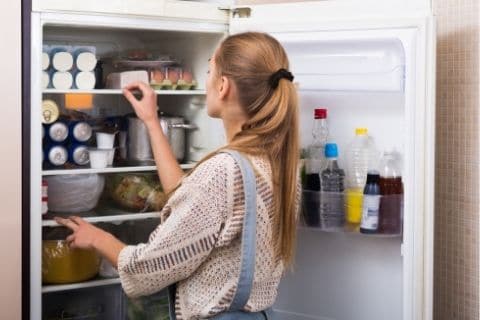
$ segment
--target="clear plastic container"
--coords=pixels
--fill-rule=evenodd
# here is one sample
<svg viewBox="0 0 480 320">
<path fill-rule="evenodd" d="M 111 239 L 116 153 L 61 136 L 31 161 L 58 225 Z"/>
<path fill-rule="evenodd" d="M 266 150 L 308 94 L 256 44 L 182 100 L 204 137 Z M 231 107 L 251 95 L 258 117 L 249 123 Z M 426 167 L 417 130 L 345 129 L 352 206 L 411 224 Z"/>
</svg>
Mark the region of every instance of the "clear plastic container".
<svg viewBox="0 0 480 320">
<path fill-rule="evenodd" d="M 355 131 L 355 137 L 349 145 L 346 151 L 347 165 L 347 188 L 358 188 L 362 189 L 365 185 L 368 171 L 377 169 L 378 156 L 376 147 L 373 138 L 368 135 L 368 128 L 357 128 Z"/>
<path fill-rule="evenodd" d="M 338 149 L 336 143 L 326 143 L 325 148 L 326 167 L 321 171 L 321 184 L 320 213 L 320 226 L 322 230 L 331 231 L 341 230 L 344 225 L 344 197 L 343 193 L 344 189 L 344 181 L 345 173 L 338 165 L 337 159 L 338 157 Z"/>
<path fill-rule="evenodd" d="M 320 192 L 320 202 L 319 221 L 320 229 L 324 231 L 343 231 L 344 226 L 345 222 L 345 207 L 344 192 Z"/>
<path fill-rule="evenodd" d="M 363 208 L 363 189 L 365 185 L 368 171 L 377 169 L 377 151 L 372 137 L 368 135 L 368 128 L 357 128 L 355 132 L 356 134 L 353 140 L 349 145 L 346 151 L 347 169 L 347 176 L 346 207 L 347 205 L 346 219 L 349 229 L 357 230 L 361 221 Z"/>
</svg>

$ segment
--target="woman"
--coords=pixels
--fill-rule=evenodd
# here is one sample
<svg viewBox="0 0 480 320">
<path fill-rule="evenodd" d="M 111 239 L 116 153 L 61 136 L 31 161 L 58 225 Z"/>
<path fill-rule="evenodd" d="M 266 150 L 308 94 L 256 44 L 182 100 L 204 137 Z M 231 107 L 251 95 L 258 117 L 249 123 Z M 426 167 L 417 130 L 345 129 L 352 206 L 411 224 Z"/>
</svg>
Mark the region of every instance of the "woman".
<svg viewBox="0 0 480 320">
<path fill-rule="evenodd" d="M 255 171 L 256 193 L 256 234 L 253 283 L 247 303 L 241 308 L 245 313 L 255 314 L 272 306 L 276 298 L 278 285 L 285 268 L 291 265 L 293 258 L 299 193 L 298 172 L 299 145 L 297 96 L 285 51 L 275 38 L 261 33 L 244 33 L 228 37 L 223 41 L 210 60 L 207 84 L 207 109 L 209 116 L 223 119 L 228 143 L 225 147 L 207 156 L 184 178 L 158 122 L 155 93 L 147 85 L 140 83 L 131 84 L 123 92 L 148 129 L 161 183 L 165 191 L 171 193 L 171 197 L 161 212 L 161 224 L 151 234 L 147 243 L 128 247 L 108 233 L 76 217 L 56 220 L 74 231 L 67 239 L 72 247 L 95 249 L 117 267 L 124 290 L 131 298 L 151 294 L 176 282 L 175 310 L 177 319 L 195 319 L 210 318 L 228 311 L 237 290 L 242 260 L 242 233 L 245 211 L 244 179 L 237 160 L 229 154 L 219 152 L 223 149 L 236 150 L 248 158 Z M 138 100 L 130 93 L 133 88 L 143 92 L 142 100 Z"/>
</svg>

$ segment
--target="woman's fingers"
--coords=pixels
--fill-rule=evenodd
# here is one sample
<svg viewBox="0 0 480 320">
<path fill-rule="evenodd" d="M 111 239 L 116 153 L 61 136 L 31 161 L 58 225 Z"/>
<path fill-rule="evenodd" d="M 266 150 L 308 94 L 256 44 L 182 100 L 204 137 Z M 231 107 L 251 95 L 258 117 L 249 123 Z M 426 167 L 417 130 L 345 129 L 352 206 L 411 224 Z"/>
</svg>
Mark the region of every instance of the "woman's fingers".
<svg viewBox="0 0 480 320">
<path fill-rule="evenodd" d="M 147 84 L 143 82 L 134 82 L 125 86 L 123 92 L 127 91 L 131 93 L 132 90 L 138 90 L 142 93 L 143 97 L 147 97 L 152 96 L 155 94 L 155 91 Z"/>
<path fill-rule="evenodd" d="M 135 107 L 138 102 L 138 100 L 136 98 L 129 89 L 125 88 L 123 90 L 123 94 L 128 101 Z"/>
<path fill-rule="evenodd" d="M 66 241 L 70 246 L 73 241 L 74 243 L 75 238 L 75 235 L 74 234 L 70 234 L 72 235 L 67 236 Z"/>
<path fill-rule="evenodd" d="M 77 216 L 70 216 L 69 218 L 75 223 L 80 226 L 81 225 L 85 224 L 87 222 L 81 218 Z"/>
<path fill-rule="evenodd" d="M 57 223 L 66 227 L 72 230 L 72 231 L 76 231 L 79 227 L 78 224 L 73 221 L 69 219 L 59 218 L 61 217 L 55 217 L 54 219 Z"/>
<path fill-rule="evenodd" d="M 141 90 L 139 89 L 139 85 L 143 82 L 137 81 L 133 82 L 132 82 L 128 84 L 124 87 L 124 89 L 131 90 L 137 89 Z"/>
<path fill-rule="evenodd" d="M 141 91 L 144 97 L 153 96 L 155 93 L 153 89 L 148 85 L 142 82 L 138 82 L 137 85 L 138 87 Z"/>
</svg>

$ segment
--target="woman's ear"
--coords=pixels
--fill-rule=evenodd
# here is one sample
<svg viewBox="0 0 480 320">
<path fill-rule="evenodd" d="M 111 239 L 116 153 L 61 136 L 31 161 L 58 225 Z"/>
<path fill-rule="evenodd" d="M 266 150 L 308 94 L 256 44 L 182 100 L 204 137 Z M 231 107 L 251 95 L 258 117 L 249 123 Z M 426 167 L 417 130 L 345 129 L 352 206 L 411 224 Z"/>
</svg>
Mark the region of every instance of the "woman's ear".
<svg viewBox="0 0 480 320">
<path fill-rule="evenodd" d="M 224 76 L 221 76 L 220 82 L 219 95 L 219 99 L 224 100 L 225 100 L 230 92 L 232 86 L 232 82 L 231 81 L 228 77 Z"/>
</svg>

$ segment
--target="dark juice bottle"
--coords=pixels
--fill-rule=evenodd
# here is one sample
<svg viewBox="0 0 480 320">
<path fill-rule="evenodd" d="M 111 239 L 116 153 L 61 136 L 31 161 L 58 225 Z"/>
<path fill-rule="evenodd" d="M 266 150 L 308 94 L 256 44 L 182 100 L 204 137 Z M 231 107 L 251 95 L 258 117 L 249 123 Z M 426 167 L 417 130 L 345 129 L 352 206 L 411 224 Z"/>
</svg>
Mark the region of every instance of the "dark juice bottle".
<svg viewBox="0 0 480 320">
<path fill-rule="evenodd" d="M 322 108 L 314 109 L 314 121 L 312 133 L 313 139 L 312 143 L 309 145 L 307 157 L 305 160 L 305 178 L 303 188 L 303 214 L 305 222 L 307 226 L 320 227 L 320 200 L 321 182 L 320 173 L 325 164 L 324 150 L 326 141 L 328 134 L 328 129 L 326 120 L 327 114 L 327 110 Z"/>
<path fill-rule="evenodd" d="M 380 194 L 380 188 L 379 183 L 380 177 L 377 172 L 368 172 L 367 177 L 367 181 L 364 189 L 363 204 L 362 217 L 360 227 L 360 233 L 370 234 L 377 233 L 379 221 Z"/>
<path fill-rule="evenodd" d="M 304 189 L 307 190 L 316 191 L 320 191 L 321 186 L 320 179 L 320 175 L 317 173 L 310 173 L 305 175 L 305 180 Z"/>
<path fill-rule="evenodd" d="M 400 170 L 399 157 L 396 153 L 390 152 L 385 152 L 382 158 L 380 166 L 381 170 L 379 185 L 381 197 L 379 215 L 379 225 L 378 232 L 382 234 L 391 234 L 393 235 L 402 233 L 403 217 L 402 218 L 403 202 L 403 184 Z"/>
<path fill-rule="evenodd" d="M 305 178 L 305 183 L 302 198 L 303 196 L 303 214 L 306 226 L 316 227 L 320 226 L 320 178 L 319 174 L 307 174 Z"/>
</svg>

